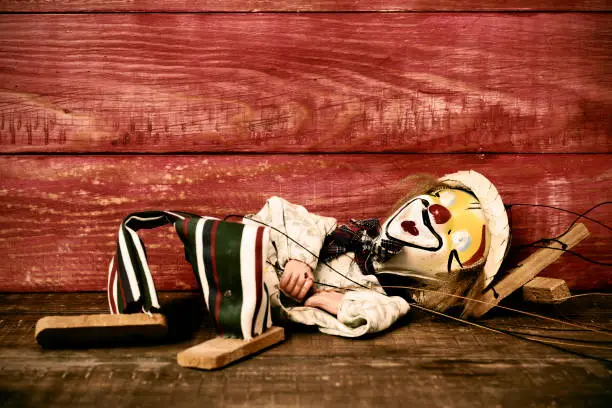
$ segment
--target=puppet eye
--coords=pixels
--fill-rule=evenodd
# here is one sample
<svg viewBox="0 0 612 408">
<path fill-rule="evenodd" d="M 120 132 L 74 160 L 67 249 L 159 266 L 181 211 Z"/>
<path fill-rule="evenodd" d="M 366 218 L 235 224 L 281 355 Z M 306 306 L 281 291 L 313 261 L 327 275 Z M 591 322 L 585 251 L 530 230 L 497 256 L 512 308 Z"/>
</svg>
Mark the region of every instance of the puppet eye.
<svg viewBox="0 0 612 408">
<path fill-rule="evenodd" d="M 444 190 L 439 192 L 439 198 L 440 204 L 447 208 L 451 206 L 455 203 L 456 199 L 456 195 L 452 192 L 448 190 Z"/>
<path fill-rule="evenodd" d="M 471 237 L 467 230 L 457 230 L 451 234 L 451 238 L 453 243 L 453 246 L 457 251 L 462 252 L 466 251 L 469 247 L 471 243 Z"/>
</svg>

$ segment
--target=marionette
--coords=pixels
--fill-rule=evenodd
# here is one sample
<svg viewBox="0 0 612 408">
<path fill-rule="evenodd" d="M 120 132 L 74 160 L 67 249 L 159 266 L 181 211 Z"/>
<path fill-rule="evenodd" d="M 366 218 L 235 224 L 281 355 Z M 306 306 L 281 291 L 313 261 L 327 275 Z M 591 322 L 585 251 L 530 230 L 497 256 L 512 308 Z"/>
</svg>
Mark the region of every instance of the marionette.
<svg viewBox="0 0 612 408">
<path fill-rule="evenodd" d="M 407 178 L 408 190 L 381 225 L 377 219 L 353 220 L 347 225 L 338 225 L 335 219 L 310 213 L 305 208 L 278 197 L 271 197 L 258 213 L 235 220 L 223 220 L 175 211 L 153 211 L 131 214 L 120 226 L 116 256 L 109 269 L 108 290 L 110 311 L 115 313 L 153 312 L 160 308 L 143 243 L 135 231 L 172 224 L 184 244 L 186 259 L 192 266 L 205 301 L 219 334 L 249 340 L 265 332 L 272 324 L 273 314 L 299 323 L 316 326 L 324 333 L 348 337 L 356 337 L 386 329 L 408 312 L 411 303 L 442 311 L 462 303 L 461 297 L 474 297 L 490 285 L 501 265 L 510 243 L 510 230 L 505 207 L 495 187 L 486 177 L 474 171 L 460 171 L 438 178 L 422 175 Z M 432 289 L 393 296 L 385 291 L 381 282 L 391 277 L 408 281 L 413 285 Z"/>
<path fill-rule="evenodd" d="M 45 347 L 88 344 L 135 338 L 160 339 L 168 328 L 165 315 L 157 313 L 161 308 L 147 259 L 145 246 L 136 231 L 171 224 L 183 243 L 186 260 L 191 264 L 207 308 L 219 336 L 179 353 L 176 359 L 181 366 L 205 369 L 216 369 L 284 340 L 283 328 L 272 326 L 283 319 L 317 327 L 323 333 L 347 337 L 357 337 L 386 330 L 413 307 L 456 320 L 467 321 L 442 312 L 453 307 L 462 308 L 461 318 L 480 317 L 493 307 L 510 308 L 498 305 L 502 299 L 529 282 L 533 289 L 541 290 L 533 279 L 564 252 L 571 252 L 588 261 L 609 266 L 577 254 L 570 249 L 589 235 L 588 229 L 576 220 L 584 218 L 608 228 L 585 214 L 609 202 L 600 203 L 581 214 L 542 204 L 504 204 L 495 187 L 486 177 L 472 170 L 453 173 L 437 179 L 428 175 L 416 175 L 405 178 L 406 193 L 391 210 L 381 225 L 378 219 L 352 220 L 346 225 L 339 225 L 334 218 L 314 214 L 279 197 L 271 197 L 258 213 L 245 216 L 230 216 L 220 219 L 178 211 L 149 211 L 131 214 L 120 224 L 116 254 L 110 262 L 108 277 L 109 315 L 51 316 L 38 320 L 35 337 Z M 539 249 L 500 277 L 498 272 L 510 246 L 510 228 L 507 210 L 515 206 L 549 207 L 578 216 L 566 231 L 554 238 L 544 238 L 528 245 Z M 585 330 L 597 331 L 577 324 L 546 318 Z M 538 339 L 542 343 L 565 345 L 570 343 Z M 554 301 L 573 297 L 566 294 L 556 294 Z M 484 329 L 503 332 L 470 322 Z"/>
</svg>

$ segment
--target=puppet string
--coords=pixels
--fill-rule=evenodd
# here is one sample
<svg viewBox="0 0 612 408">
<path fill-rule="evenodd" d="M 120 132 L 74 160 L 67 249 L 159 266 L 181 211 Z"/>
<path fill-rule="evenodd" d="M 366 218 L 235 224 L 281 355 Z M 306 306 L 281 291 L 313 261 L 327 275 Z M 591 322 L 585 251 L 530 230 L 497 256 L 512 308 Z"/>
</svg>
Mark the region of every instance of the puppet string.
<svg viewBox="0 0 612 408">
<path fill-rule="evenodd" d="M 595 329 L 590 327 L 569 322 L 522 310 L 500 305 L 494 303 L 467 297 L 429 289 L 398 285 L 386 285 L 379 287 L 386 288 L 390 288 L 407 289 L 439 293 L 452 297 L 489 305 L 502 309 L 529 316 L 546 320 L 553 322 L 570 326 L 612 337 L 612 333 Z M 594 293 L 590 294 L 584 294 L 569 296 L 562 299 L 564 300 L 587 295 L 601 295 L 608 296 L 612 294 L 600 293 Z"/>
<path fill-rule="evenodd" d="M 530 247 L 547 249 L 561 251 L 572 255 L 591 263 L 602 266 L 612 266 L 612 263 L 608 263 L 595 260 L 589 258 L 575 251 L 562 248 L 551 247 L 546 245 L 538 245 L 535 243 L 531 243 L 533 244 L 525 245 L 525 247 L 529 246 Z"/>
<path fill-rule="evenodd" d="M 318 260 L 320 259 L 319 256 L 311 251 L 302 244 L 285 233 L 277 228 L 259 220 L 249 217 L 238 215 L 233 214 L 225 217 L 224 220 L 235 217 L 242 218 L 252 221 L 269 228 L 279 233 L 299 246 L 313 256 Z M 338 271 L 326 262 L 321 260 L 321 263 L 327 267 L 335 273 L 339 275 L 358 286 L 366 289 L 370 289 L 368 287 L 354 280 Z"/>
<path fill-rule="evenodd" d="M 440 293 L 447 296 L 454 297 L 485 304 L 502 309 L 529 316 L 553 322 L 560 324 L 574 327 L 584 331 L 588 331 L 612 337 L 612 333 L 609 333 L 606 329 L 600 330 L 587 326 L 569 322 L 522 310 L 501 305 L 491 302 L 484 301 L 468 297 L 448 293 L 440 291 L 409 286 L 397 285 L 378 285 L 378 287 L 385 288 L 406 289 L 431 292 L 436 293 Z M 612 294 L 604 293 L 590 293 L 565 297 L 564 300 L 580 297 L 596 295 L 608 296 L 612 296 Z M 315 282 L 316 284 L 339 289 L 343 289 L 335 286 L 319 282 Z M 461 321 L 467 321 L 467 320 L 455 318 Z M 424 308 L 421 305 L 420 308 Z"/>
<path fill-rule="evenodd" d="M 540 337 L 556 338 L 558 337 L 523 333 L 510 330 L 506 330 L 485 325 L 473 322 L 447 314 L 427 308 L 412 302 L 411 306 L 429 313 L 486 330 L 500 334 L 508 335 L 532 342 L 545 344 L 553 346 L 566 346 L 587 348 L 605 350 L 612 350 L 612 347 L 601 346 L 590 344 L 581 344 L 576 342 L 586 342 L 583 340 L 572 340 L 575 342 L 568 342 L 564 341 L 544 339 Z M 588 327 L 570 323 L 564 321 L 546 317 L 540 315 L 498 305 L 493 306 L 498 307 L 512 311 L 529 315 L 533 317 L 541 318 L 572 326 L 577 327 L 583 330 L 609 335 L 608 333 L 592 329 Z M 407 288 L 412 288 L 401 286 L 384 286 L 382 287 Z M 326 286 L 334 287 L 334 285 L 323 284 Z M 596 358 L 591 356 L 583 355 L 585 357 Z M 609 343 L 606 341 L 602 341 L 598 343 Z M 562 349 L 563 351 L 570 352 L 570 350 Z M 421 288 L 413 288 L 419 290 L 424 290 Z M 443 292 L 438 292 L 444 294 L 451 295 Z M 471 298 L 464 297 L 466 300 Z M 474 299 L 471 300 L 479 301 Z"/>
<path fill-rule="evenodd" d="M 577 216 L 564 232 L 552 238 L 542 238 L 536 241 L 530 243 L 516 246 L 519 249 L 529 247 L 553 249 L 568 253 L 591 263 L 603 266 L 612 266 L 612 263 L 608 263 L 594 260 L 587 257 L 575 251 L 566 249 L 566 245 L 562 244 L 562 248 L 554 248 L 544 245 L 546 244 L 551 241 L 557 241 L 567 234 L 573 226 L 577 223 L 579 219 L 583 218 L 610 230 L 612 230 L 612 228 L 595 219 L 594 219 L 585 215 L 600 207 L 605 205 L 612 204 L 612 201 L 604 201 L 593 206 L 584 212 L 580 213 L 554 206 L 539 204 L 528 204 L 524 203 L 512 204 L 506 206 L 510 216 L 510 225 L 512 225 L 512 208 L 516 206 L 524 206 L 550 208 L 555 210 L 572 214 Z M 544 244 L 543 246 L 537 244 Z"/>
<path fill-rule="evenodd" d="M 585 216 L 597 208 L 601 206 L 607 205 L 612 203 L 612 202 L 608 201 L 604 201 L 606 202 L 601 202 L 595 205 L 586 211 L 580 214 L 568 227 L 563 233 L 555 238 L 559 238 L 564 235 L 568 233 L 573 226 L 577 223 L 580 218 L 584 218 L 596 223 L 605 227 L 609 230 L 612 230 L 612 228 L 609 227 L 601 223 L 594 219 L 586 217 Z M 559 210 L 564 211 L 563 209 L 559 209 Z"/>
<path fill-rule="evenodd" d="M 395 288 L 400 288 L 434 292 L 441 293 L 447 296 L 456 297 L 481 303 L 490 304 L 496 307 L 542 319 L 551 321 L 579 328 L 584 330 L 610 335 L 609 333 L 604 332 L 584 326 L 556 319 L 517 309 L 511 308 L 490 302 L 483 301 L 458 295 L 451 294 L 444 292 L 413 287 L 405 286 L 395 286 Z M 318 259 L 319 257 L 299 242 L 277 228 L 271 226 L 264 222 L 248 217 L 243 217 L 239 215 L 228 215 L 225 219 L 232 217 L 242 217 L 268 227 L 278 232 L 298 245 Z M 323 262 L 324 265 L 337 274 L 362 288 L 369 289 L 368 287 L 352 279 L 338 271 L 326 262 Z M 332 285 L 324 284 L 326 286 L 333 287 L 337 289 L 344 289 Z M 394 286 L 380 286 L 383 288 L 394 288 Z M 462 321 L 463 319 L 454 318 Z M 314 282 L 320 284 L 322 283 Z M 278 268 L 274 265 L 275 268 Z"/>
<path fill-rule="evenodd" d="M 540 243 L 546 243 L 551 241 L 558 240 L 569 232 L 579 219 L 583 218 L 610 230 L 612 230 L 612 228 L 593 218 L 585 215 L 602 206 L 612 204 L 612 201 L 605 201 L 596 204 L 587 210 L 581 213 L 554 206 L 542 204 L 516 203 L 507 205 L 506 208 L 510 214 L 510 225 L 512 225 L 512 208 L 521 206 L 526 207 L 533 207 L 548 208 L 567 213 L 572 214 L 577 216 L 565 231 L 553 238 L 543 238 L 531 243 L 517 246 L 519 248 L 532 247 L 550 249 L 566 252 L 579 258 L 591 263 L 603 266 L 612 266 L 612 263 L 608 263 L 594 260 L 587 257 L 575 251 L 566 249 L 564 244 L 561 248 L 556 248 L 544 245 L 544 246 L 536 245 Z M 272 229 L 284 236 L 301 247 L 318 260 L 319 257 L 299 242 L 284 232 L 268 224 L 253 218 L 241 215 L 233 214 L 225 216 L 224 220 L 235 217 L 247 219 Z M 366 287 L 344 275 L 333 268 L 326 262 L 321 262 L 331 270 L 348 280 L 357 285 L 365 288 Z"/>
<path fill-rule="evenodd" d="M 490 305 L 502 309 L 529 316 L 546 320 L 560 324 L 577 328 L 584 331 L 588 331 L 612 337 L 612 333 L 608 333 L 605 329 L 601 330 L 595 329 L 591 327 L 553 318 L 538 314 L 504 306 L 491 302 L 484 301 L 472 298 L 448 293 L 431 289 L 427 289 L 409 286 L 397 285 L 376 285 L 377 287 L 384 288 L 406 289 L 424 291 L 442 294 L 448 296 L 476 302 Z M 612 294 L 602 293 L 593 293 L 589 294 L 582 294 L 570 296 L 562 299 L 563 300 L 591 295 L 595 295 L 612 296 Z M 341 290 L 355 290 L 352 288 L 341 288 L 337 286 L 317 281 L 314 281 L 315 284 Z M 440 312 L 436 312 L 459 321 L 464 321 L 470 323 L 474 323 L 463 319 L 453 317 Z M 282 271 L 284 270 L 268 261 L 269 264 L 278 270 Z M 421 306 L 418 307 L 430 310 Z M 489 326 L 481 326 L 485 328 Z M 415 305 L 413 302 L 411 305 Z"/>
<path fill-rule="evenodd" d="M 612 341 L 608 340 L 591 340 L 581 339 L 579 340 L 566 337 L 562 337 L 550 335 L 542 334 L 538 332 L 534 332 L 533 330 L 529 330 L 525 331 L 521 330 L 510 330 L 509 327 L 514 327 L 506 325 L 504 329 L 516 334 L 522 335 L 526 335 L 541 338 L 567 340 L 578 342 L 585 344 L 612 344 Z M 525 329 L 522 326 L 521 329 Z"/>
<path fill-rule="evenodd" d="M 542 204 L 516 203 L 510 204 L 506 206 L 506 209 L 510 210 L 514 207 L 537 207 L 553 209 L 558 211 L 565 212 L 571 214 L 578 216 L 577 217 L 563 234 L 559 235 L 561 236 L 568 232 L 571 227 L 581 218 L 588 220 L 612 231 L 612 227 L 608 226 L 597 220 L 586 215 L 597 208 L 602 206 L 612 204 L 612 201 L 605 201 L 597 204 L 590 208 L 586 212 L 580 213 L 554 206 Z"/>
<path fill-rule="evenodd" d="M 533 313 L 511 308 L 497 304 L 493 304 L 493 306 L 515 312 L 520 313 L 547 320 L 579 328 L 584 330 L 607 335 L 611 334 L 602 331 L 573 323 L 540 315 Z M 250 217 L 234 214 L 225 216 L 224 220 L 235 217 L 246 219 L 267 227 L 277 232 L 293 242 L 319 260 L 319 256 L 311 251 L 298 241 L 279 229 L 264 222 Z M 397 288 L 402 288 L 416 290 L 437 292 L 449 296 L 457 297 L 476 302 L 492 304 L 492 303 L 439 291 L 425 289 L 412 287 L 397 286 Z M 579 216 L 572 224 L 573 225 L 577 219 L 582 218 L 588 219 L 609 229 L 610 228 L 597 221 L 585 216 L 585 214 L 602 205 L 607 204 L 612 202 L 604 202 L 596 205 L 582 214 L 567 210 L 559 209 Z M 419 305 L 417 308 L 425 310 L 462 322 L 480 327 L 487 328 L 486 326 L 448 315 L 440 312 L 434 311 Z M 352 279 L 334 268 L 326 262 L 320 261 L 327 267 L 335 273 L 362 288 L 369 289 L 370 288 Z M 548 207 L 557 209 L 557 207 L 542 205 L 532 205 L 535 206 Z M 513 204 L 513 206 L 526 205 L 531 204 Z M 325 286 L 333 287 L 335 286 L 325 284 Z M 346 289 L 344 288 L 334 287 L 338 289 Z M 394 286 L 383 286 L 389 288 Z M 531 339 L 533 342 L 538 340 Z M 504 333 L 502 330 L 498 332 Z M 322 283 L 314 282 L 318 284 Z"/>
<path fill-rule="evenodd" d="M 582 344 L 577 342 L 588 343 L 609 343 L 609 341 L 595 341 L 573 340 L 575 342 L 568 342 L 564 341 L 543 339 L 545 337 L 557 339 L 559 337 L 533 334 L 519 332 L 497 328 L 473 322 L 431 309 L 425 307 L 411 302 L 411 306 L 429 313 L 447 318 L 462 323 L 500 334 L 508 335 L 537 343 L 541 343 L 556 346 L 567 346 L 607 350 L 612 350 L 612 347 L 601 346 L 590 344 Z M 540 318 L 562 324 L 580 328 L 581 330 L 594 332 L 608 336 L 612 336 L 612 334 L 602 331 L 597 330 L 584 326 L 528 312 L 495 304 L 493 306 L 511 311 L 528 315 L 532 317 Z M 435 292 L 483 303 L 491 304 L 491 303 L 438 291 L 432 290 L 427 291 Z M 425 289 L 406 286 L 380 286 L 384 288 L 403 288 L 421 290 Z M 323 284 L 325 286 L 337 288 L 333 285 Z M 591 295 L 589 294 L 583 294 L 577 296 Z M 314 282 L 320 284 L 319 282 Z"/>
<path fill-rule="evenodd" d="M 612 347 L 606 347 L 587 344 L 582 344 L 544 339 L 531 337 L 530 335 L 524 335 L 505 330 L 503 330 L 472 322 L 464 319 L 459 318 L 440 312 L 415 304 L 411 305 L 417 308 L 432 314 L 438 315 L 458 322 L 470 325 L 501 334 L 510 335 L 538 343 L 555 345 L 591 348 L 597 349 L 612 350 Z"/>
</svg>

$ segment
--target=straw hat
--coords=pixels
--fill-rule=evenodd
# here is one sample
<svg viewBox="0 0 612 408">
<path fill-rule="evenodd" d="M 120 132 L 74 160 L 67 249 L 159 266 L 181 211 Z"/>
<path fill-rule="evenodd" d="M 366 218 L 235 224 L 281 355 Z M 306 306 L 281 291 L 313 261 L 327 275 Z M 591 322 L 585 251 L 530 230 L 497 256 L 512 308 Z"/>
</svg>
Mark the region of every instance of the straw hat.
<svg viewBox="0 0 612 408">
<path fill-rule="evenodd" d="M 486 288 L 489 284 L 500 268 L 510 243 L 510 229 L 506 209 L 496 188 L 488 179 L 481 174 L 472 170 L 467 171 L 461 171 L 443 176 L 438 180 L 452 187 L 467 188 L 476 196 L 480 203 L 484 214 L 491 241 L 488 254 L 483 268 L 484 282 Z"/>
</svg>

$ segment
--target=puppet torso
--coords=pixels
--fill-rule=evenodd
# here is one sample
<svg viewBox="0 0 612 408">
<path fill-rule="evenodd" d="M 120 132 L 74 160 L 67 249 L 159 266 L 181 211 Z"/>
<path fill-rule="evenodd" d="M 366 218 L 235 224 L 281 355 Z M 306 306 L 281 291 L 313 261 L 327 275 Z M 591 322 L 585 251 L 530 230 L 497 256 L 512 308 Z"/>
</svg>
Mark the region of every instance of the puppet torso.
<svg viewBox="0 0 612 408">
<path fill-rule="evenodd" d="M 390 297 L 385 294 L 374 275 L 364 275 L 350 253 L 343 254 L 325 264 L 318 261 L 318 256 L 326 236 L 336 228 L 336 219 L 309 213 L 304 207 L 292 204 L 278 197 L 271 197 L 260 212 L 250 217 L 271 226 L 268 259 L 265 275 L 266 285 L 272 289 L 270 294 L 272 305 L 280 308 L 283 315 L 293 321 L 304 324 L 318 326 L 322 332 L 349 337 L 357 337 L 369 332 L 376 332 L 386 329 L 400 317 L 406 314 L 409 308 L 407 301 L 397 296 Z M 309 265 L 313 271 L 318 290 L 330 288 L 352 289 L 347 291 L 340 305 L 337 317 L 319 309 L 297 305 L 280 294 L 279 281 L 284 265 L 291 259 L 296 259 Z"/>
</svg>

